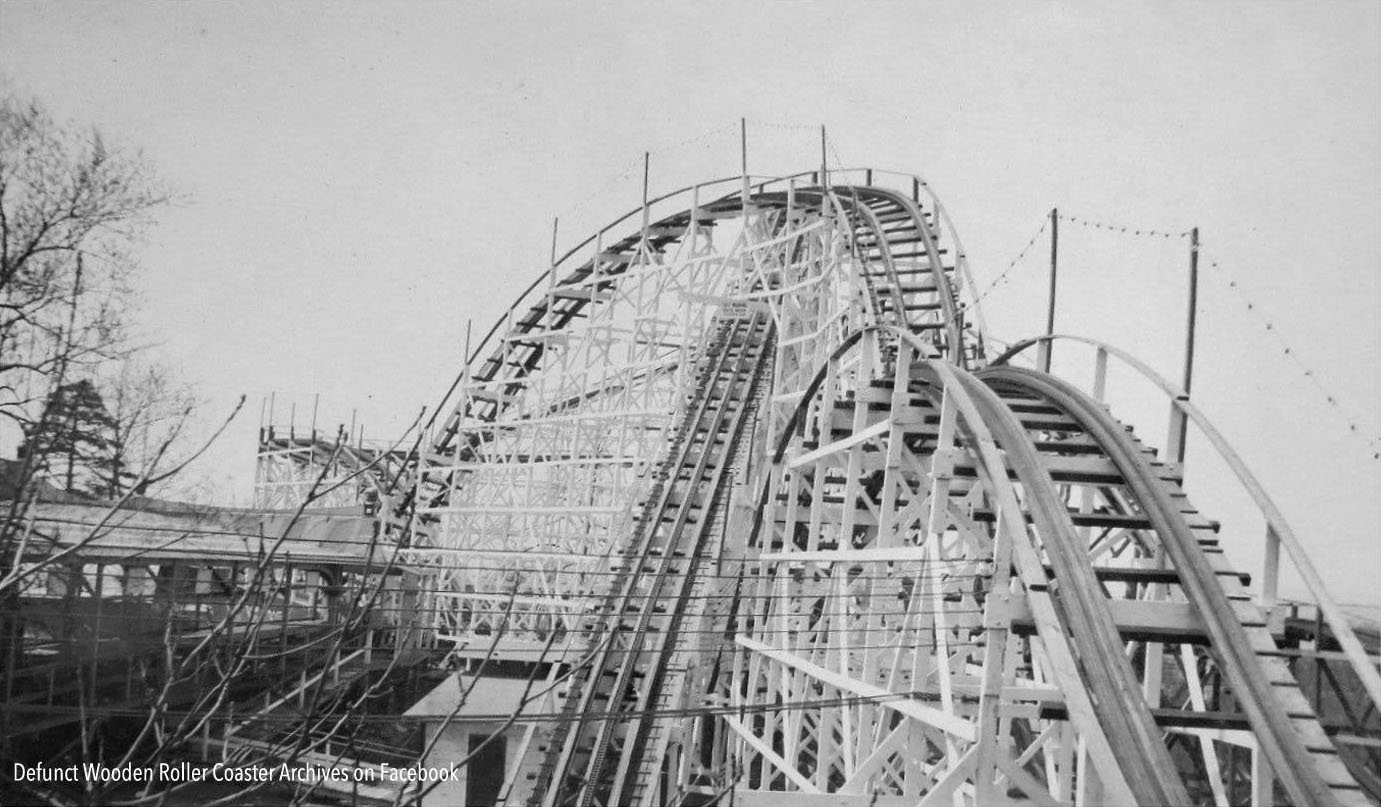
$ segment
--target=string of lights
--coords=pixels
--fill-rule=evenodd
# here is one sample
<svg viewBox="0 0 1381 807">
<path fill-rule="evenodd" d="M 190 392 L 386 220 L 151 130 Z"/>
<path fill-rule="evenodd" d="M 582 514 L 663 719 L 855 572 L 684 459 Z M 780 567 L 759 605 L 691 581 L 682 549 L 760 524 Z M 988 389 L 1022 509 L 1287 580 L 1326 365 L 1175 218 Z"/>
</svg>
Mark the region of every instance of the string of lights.
<svg viewBox="0 0 1381 807">
<path fill-rule="evenodd" d="M 1244 291 L 1242 283 L 1228 272 L 1218 260 L 1207 259 L 1207 266 L 1222 278 L 1228 287 L 1239 299 L 1247 311 L 1275 341 L 1280 352 L 1314 388 L 1325 404 L 1335 410 L 1347 432 L 1365 443 L 1373 460 L 1381 460 L 1381 433 L 1364 425 L 1353 407 L 1345 405 L 1337 392 L 1321 380 L 1320 373 L 1301 359 L 1299 351 L 1286 341 L 1279 328 Z M 1173 239 L 1188 238 L 1192 231 L 1177 231 L 1113 223 L 1060 213 L 1057 219 L 1089 229 L 1146 238 Z M 1204 246 L 1200 244 L 1200 254 L 1204 254 Z"/>
<path fill-rule="evenodd" d="M 1190 231 L 1175 232 L 1167 230 L 1109 223 L 1060 213 L 1056 215 L 1060 221 L 1077 225 L 1081 227 L 1143 237 L 1168 239 L 1175 238 L 1185 238 L 1190 235 Z"/>
<path fill-rule="evenodd" d="M 1322 397 L 1327 406 L 1333 409 L 1346 427 L 1347 432 L 1367 445 L 1371 453 L 1371 460 L 1381 460 L 1381 435 L 1363 425 L 1352 407 L 1346 406 L 1338 394 L 1321 380 L 1320 373 L 1303 361 L 1298 350 L 1286 341 L 1280 329 L 1246 293 L 1241 282 L 1216 260 L 1208 259 L 1207 264 L 1214 274 L 1218 275 L 1244 306 L 1247 313 L 1255 319 L 1277 344 L 1281 354 L 1285 357 Z"/>
<path fill-rule="evenodd" d="M 746 122 L 757 127 L 763 127 L 784 130 L 809 131 L 819 132 L 819 125 L 815 125 L 786 122 L 766 121 L 752 118 L 748 118 Z"/>
<path fill-rule="evenodd" d="M 978 304 L 996 289 L 999 285 L 1007 282 L 1012 271 L 1022 261 L 1044 233 L 1049 225 L 1049 218 L 1044 218 L 1040 226 L 1027 243 L 1006 265 L 1000 274 L 979 294 L 966 307 Z"/>
</svg>

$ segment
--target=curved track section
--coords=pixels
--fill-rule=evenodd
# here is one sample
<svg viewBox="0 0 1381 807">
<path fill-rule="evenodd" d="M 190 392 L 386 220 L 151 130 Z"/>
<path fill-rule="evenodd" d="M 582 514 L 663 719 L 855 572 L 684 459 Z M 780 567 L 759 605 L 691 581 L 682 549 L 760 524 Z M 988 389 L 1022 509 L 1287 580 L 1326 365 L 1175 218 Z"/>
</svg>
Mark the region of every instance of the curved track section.
<svg viewBox="0 0 1381 807">
<path fill-rule="evenodd" d="M 338 436 L 334 441 L 314 430 L 299 436 L 292 427 L 284 429 L 267 426 L 260 429 L 255 478 L 255 507 L 290 510 L 301 507 L 348 507 L 363 504 L 368 512 L 373 512 L 408 464 L 408 452 L 396 445 L 360 441 L 353 445 Z"/>
<path fill-rule="evenodd" d="M 1031 371 L 1000 367 L 984 374 L 996 387 L 1038 396 L 1075 420 L 1079 428 L 1094 438 L 1104 456 L 1113 463 L 1122 479 L 1104 487 L 1105 508 L 1115 500 L 1119 510 L 1140 512 L 1151 526 L 1140 537 L 1166 561 L 1162 565 L 1175 571 L 1180 597 L 1200 615 L 1213 659 L 1241 707 L 1269 763 L 1295 804 L 1337 804 L 1355 787 L 1298 686 L 1275 652 L 1263 615 L 1248 604 L 1238 580 L 1230 580 L 1226 591 L 1204 547 L 1216 547 L 1216 539 L 1196 536 L 1189 520 L 1193 512 L 1176 480 L 1156 471 L 1126 430 L 1098 405 L 1067 382 Z M 1230 597 L 1235 596 L 1244 603 L 1236 609 Z M 1256 644 L 1251 634 L 1253 628 L 1259 629 Z"/>
<path fill-rule="evenodd" d="M 505 804 L 783 804 L 1369 804 L 1348 766 L 1367 747 L 1375 703 L 1347 733 L 1351 757 L 1337 754 L 1343 734 L 1298 687 L 1272 589 L 1264 601 L 1224 554 L 1218 526 L 1189 504 L 1178 466 L 1164 463 L 1101 405 L 1101 379 L 1092 397 L 1047 374 L 988 365 L 982 322 L 959 243 L 941 207 L 918 179 L 869 171 L 707 183 L 653 200 L 597 233 L 551 267 L 478 346 L 388 503 L 393 533 L 432 596 L 420 613 L 458 659 L 493 658 L 550 669 L 546 708 L 559 718 L 523 729 L 502 795 Z"/>
<path fill-rule="evenodd" d="M 790 364 L 808 367 L 814 358 L 799 354 L 864 323 L 905 323 L 924 332 L 933 351 L 973 357 L 980 348 L 947 326 L 959 283 L 936 243 L 942 226 L 913 200 L 892 190 L 857 193 L 847 187 L 824 193 L 814 175 L 758 183 L 751 191 L 712 196 L 715 184 L 669 195 L 611 225 L 570 253 L 515 305 L 512 313 L 485 338 L 440 410 L 451 414 L 437 423 L 394 502 L 394 531 L 408 548 L 410 561 L 431 566 L 440 581 L 436 629 L 441 637 L 466 645 L 487 645 L 501 613 L 509 643 L 538 653 L 549 629 L 565 634 L 578 627 L 589 592 L 608 588 L 600 572 L 605 557 L 624 549 L 638 503 L 648 497 L 652 474 L 686 413 L 683 391 L 691 387 L 712 318 L 726 304 L 761 307 L 771 316 L 774 284 L 797 286 L 808 309 L 795 318 L 808 332 L 788 334 Z M 619 238 L 610 234 L 641 212 L 644 224 Z M 899 271 L 919 279 L 902 289 L 890 281 Z"/>
</svg>

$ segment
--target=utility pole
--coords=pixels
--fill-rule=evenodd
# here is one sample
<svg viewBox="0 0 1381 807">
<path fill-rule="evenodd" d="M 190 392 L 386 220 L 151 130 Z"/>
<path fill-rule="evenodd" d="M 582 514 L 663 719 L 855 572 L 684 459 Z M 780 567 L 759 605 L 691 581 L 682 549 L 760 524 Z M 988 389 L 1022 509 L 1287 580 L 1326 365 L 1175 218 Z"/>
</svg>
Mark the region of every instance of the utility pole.
<svg viewBox="0 0 1381 807">
<path fill-rule="evenodd" d="M 1182 387 L 1187 401 L 1192 387 L 1196 334 L 1199 245 L 1199 229 L 1195 226 L 1190 233 L 1190 266 L 1185 335 L 1185 345 Z M 1183 467 L 1186 452 L 1187 426 L 1187 415 L 1175 406 L 1172 415 L 1172 434 L 1175 442 L 1167 447 L 1174 452 L 1173 459 Z"/>
<path fill-rule="evenodd" d="M 1050 211 L 1051 237 L 1049 281 L 1047 316 L 1045 334 L 1050 337 L 1054 332 L 1054 327 L 1056 304 L 1057 279 L 1058 239 L 1058 209 L 1054 208 Z M 1052 340 L 1046 339 L 1040 343 L 1038 351 L 1038 366 L 1041 372 L 1049 373 L 1051 367 L 1052 345 Z"/>
</svg>

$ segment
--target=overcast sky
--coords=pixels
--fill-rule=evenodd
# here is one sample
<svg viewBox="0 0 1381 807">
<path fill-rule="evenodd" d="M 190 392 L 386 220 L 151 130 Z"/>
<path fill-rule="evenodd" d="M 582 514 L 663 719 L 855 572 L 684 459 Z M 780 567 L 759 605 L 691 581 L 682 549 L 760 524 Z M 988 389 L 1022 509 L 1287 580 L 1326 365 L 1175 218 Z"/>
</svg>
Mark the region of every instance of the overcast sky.
<svg viewBox="0 0 1381 807">
<path fill-rule="evenodd" d="M 642 151 L 651 150 L 653 192 L 738 172 L 738 118 L 749 118 L 750 170 L 768 175 L 818 165 L 818 125 L 828 125 L 832 159 L 926 175 L 955 217 L 981 286 L 1001 274 L 1056 204 L 1070 216 L 1177 232 L 1202 227 L 1205 257 L 1196 397 L 1268 485 L 1343 601 L 1381 604 L 1381 462 L 1373 458 L 1381 411 L 1381 3 L 866 3 L 523 3 L 40 3 L 0 1 L 0 69 L 19 91 L 42 98 L 58 116 L 142 149 L 183 202 L 163 212 L 144 252 L 142 327 L 218 412 L 246 392 L 252 409 L 210 458 L 210 470 L 242 504 L 247 500 L 260 399 L 276 391 L 280 415 L 295 399 L 300 423 L 319 392 L 322 423 L 348 420 L 357 408 L 370 436 L 385 436 L 438 399 L 458 370 L 466 319 L 485 329 L 544 264 L 553 215 L 567 245 L 638 201 Z M 1179 375 L 1186 243 L 1068 226 L 1062 229 L 1059 328 L 1106 338 Z M 993 333 L 1012 340 L 1043 326 L 1046 249 L 1043 239 L 986 301 Z M 1261 526 L 1240 520 L 1222 473 L 1191 444 L 1191 493 L 1202 510 L 1233 528 L 1229 554 L 1250 559 Z M 1284 353 L 1277 333 L 1339 402 L 1333 406 Z M 1249 313 L 1229 280 L 1255 304 Z"/>
</svg>

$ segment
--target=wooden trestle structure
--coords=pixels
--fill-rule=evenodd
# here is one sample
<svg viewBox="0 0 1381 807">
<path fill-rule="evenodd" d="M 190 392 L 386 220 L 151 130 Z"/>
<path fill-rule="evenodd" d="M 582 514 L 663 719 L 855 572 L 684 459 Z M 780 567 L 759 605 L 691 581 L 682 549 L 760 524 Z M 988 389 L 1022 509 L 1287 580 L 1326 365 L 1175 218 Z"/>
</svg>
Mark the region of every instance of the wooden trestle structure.
<svg viewBox="0 0 1381 807">
<path fill-rule="evenodd" d="M 510 805 L 957 805 L 1370 804 L 1381 794 L 1381 684 L 1374 636 L 1358 637 L 1264 489 L 1184 392 L 1114 346 L 1053 334 L 993 351 L 962 247 L 943 207 L 920 179 L 879 170 L 719 179 L 647 201 L 555 260 L 473 350 L 417 447 L 324 452 L 317 439 L 268 434 L 260 456 L 263 505 L 294 507 L 325 477 L 369 480 L 350 489 L 377 521 L 389 570 L 401 570 L 404 611 L 429 645 L 475 674 L 526 678 L 523 708 L 505 735 L 504 783 L 491 800 Z M 1258 508 L 1264 525 L 1221 525 L 1191 500 L 1175 450 L 1188 430 L 1219 454 Z M 1109 363 L 1117 361 L 1164 392 L 1170 430 L 1164 455 L 1110 410 Z M 1057 339 L 1063 351 L 1087 350 L 1094 372 L 1089 387 L 1019 364 Z M 1310 589 L 1308 606 L 1278 599 L 1282 561 Z M 1234 551 L 1264 541 L 1264 568 L 1234 566 Z"/>
<path fill-rule="evenodd" d="M 1265 493 L 1185 394 L 1112 346 L 1089 344 L 1097 378 L 1087 392 L 1050 374 L 1011 366 L 1034 341 L 993 357 L 962 249 L 941 205 L 919 179 L 864 170 L 708 183 L 647 202 L 556 261 L 474 351 L 392 512 L 407 568 L 425 576 L 432 631 L 459 656 L 555 665 L 530 698 L 549 707 L 526 725 L 508 768 L 503 803 L 536 805 L 689 804 L 1368 804 L 1376 798 L 1378 672 Z M 1258 575 L 1232 566 L 1228 551 L 1253 537 L 1203 516 L 1182 489 L 1182 467 L 1162 459 L 1104 406 L 1108 359 L 1125 360 L 1165 390 L 1173 434 L 1194 426 L 1225 458 L 1264 513 L 1268 566 Z M 1313 588 L 1321 631 L 1291 634 L 1275 589 L 1282 549 Z M 1326 665 L 1353 722 L 1299 687 L 1309 664 Z"/>
<path fill-rule="evenodd" d="M 1365 651 L 1264 491 L 1183 392 L 1116 348 L 1090 343 L 1096 379 L 1087 392 L 1058 377 L 1010 365 L 1035 340 L 993 357 L 960 243 L 941 206 L 921 180 L 869 170 L 716 181 L 648 201 L 553 263 L 476 348 L 388 509 L 405 567 L 421 577 L 431 635 L 463 659 L 501 658 L 552 670 L 529 698 L 548 707 L 524 726 L 502 800 L 545 806 L 732 802 L 747 804 L 1169 804 L 1365 804 L 1376 798 L 1377 658 Z M 1267 566 L 1258 576 L 1232 566 L 1225 549 L 1252 538 L 1202 516 L 1182 488 L 1182 471 L 1115 419 L 1103 403 L 1109 358 L 1124 361 L 1166 391 L 1173 445 L 1193 426 L 1226 458 L 1266 520 Z M 1317 630 L 1301 632 L 1275 597 L 1282 546 L 1315 596 Z M 1300 689 L 1327 668 L 1333 700 Z"/>
</svg>

